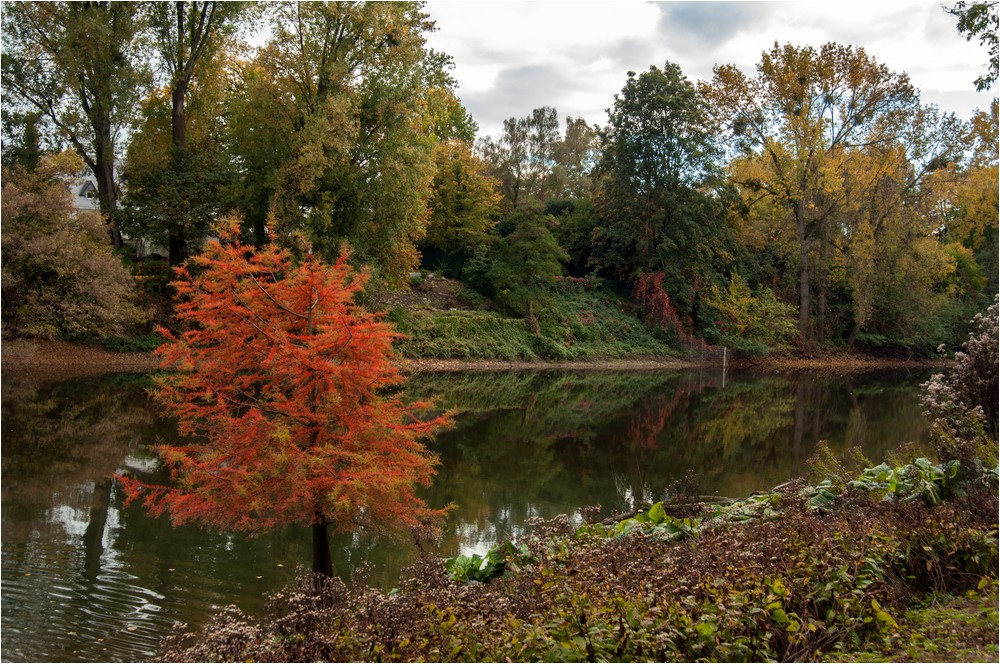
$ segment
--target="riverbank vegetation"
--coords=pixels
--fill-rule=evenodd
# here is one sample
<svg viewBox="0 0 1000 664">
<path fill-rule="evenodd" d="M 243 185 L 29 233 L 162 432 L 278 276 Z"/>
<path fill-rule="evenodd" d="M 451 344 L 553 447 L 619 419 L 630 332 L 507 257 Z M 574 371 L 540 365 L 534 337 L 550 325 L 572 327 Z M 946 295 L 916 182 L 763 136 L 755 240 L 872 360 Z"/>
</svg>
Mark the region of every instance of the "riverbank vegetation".
<svg viewBox="0 0 1000 664">
<path fill-rule="evenodd" d="M 636 307 L 626 298 L 616 294 L 596 280 L 561 278 L 556 281 L 546 298 L 546 306 L 540 309 L 533 320 L 507 316 L 495 311 L 473 310 L 409 310 L 402 308 L 392 310 L 388 317 L 406 337 L 396 345 L 403 357 L 430 358 L 528 360 L 545 360 L 549 361 L 590 359 L 635 358 L 646 356 L 669 357 L 678 354 L 664 332 L 649 327 L 637 315 Z"/>
<path fill-rule="evenodd" d="M 178 637 L 169 643 L 165 659 L 211 661 L 505 661 L 721 661 L 810 660 L 891 646 L 901 635 L 897 618 L 909 604 L 930 590 L 961 595 L 996 583 L 996 487 L 982 487 L 933 507 L 920 500 L 886 500 L 863 490 L 845 492 L 834 505 L 818 512 L 796 493 L 776 494 L 750 506 L 767 516 L 729 523 L 722 514 L 695 533 L 691 526 L 637 528 L 625 535 L 607 537 L 601 527 L 586 526 L 573 530 L 565 520 L 540 525 L 520 547 L 505 555 L 505 576 L 482 583 L 454 581 L 439 561 L 427 560 L 411 569 L 393 595 L 331 581 L 321 596 L 295 588 L 274 597 L 270 616 L 259 622 L 230 608 L 196 637 Z"/>
<path fill-rule="evenodd" d="M 467 311 L 393 311 L 390 318 L 411 335 L 399 351 L 412 357 L 553 359 L 664 355 L 704 342 L 758 355 L 778 351 L 809 355 L 847 349 L 887 355 L 929 357 L 959 348 L 973 314 L 989 305 L 997 289 L 997 104 L 964 119 L 944 114 L 922 100 L 904 72 L 893 72 L 863 49 L 839 45 L 774 45 L 763 52 L 753 73 L 720 62 L 710 80 L 691 81 L 670 61 L 627 74 L 604 119 L 565 118 L 549 105 L 507 119 L 498 135 L 484 137 L 460 100 L 450 57 L 427 47 L 434 20 L 419 3 L 192 3 L 21 3 L 4 12 L 3 83 L 11 101 L 3 110 L 4 219 L 3 335 L 105 342 L 115 348 L 141 350 L 156 345 L 155 324 L 171 325 L 171 268 L 197 253 L 221 217 L 239 215 L 243 243 L 260 248 L 275 242 L 298 258 L 311 254 L 332 262 L 348 247 L 355 267 L 369 266 L 372 288 L 406 290 L 430 271 L 461 283 Z M 985 38 L 982 2 L 952 9 L 964 34 Z M 107 239 L 95 217 L 72 224 L 68 193 L 75 186 L 77 206 L 98 208 Z M 43 211 L 30 202 L 40 192 L 59 205 Z M 64 149 L 75 152 L 82 163 L 55 157 Z M 249 33 L 262 35 L 256 47 L 244 43 Z"/>
</svg>

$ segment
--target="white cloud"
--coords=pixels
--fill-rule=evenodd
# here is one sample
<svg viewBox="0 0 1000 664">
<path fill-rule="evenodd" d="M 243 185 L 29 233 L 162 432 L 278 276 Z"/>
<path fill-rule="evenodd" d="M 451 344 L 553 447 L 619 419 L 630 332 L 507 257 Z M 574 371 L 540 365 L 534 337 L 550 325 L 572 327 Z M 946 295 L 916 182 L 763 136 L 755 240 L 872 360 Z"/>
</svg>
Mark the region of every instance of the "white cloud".
<svg viewBox="0 0 1000 664">
<path fill-rule="evenodd" d="M 907 73 L 925 101 L 938 104 L 942 109 L 967 118 L 975 107 L 986 108 L 994 95 L 974 92 L 973 80 L 984 72 L 985 50 L 976 42 L 969 43 L 955 30 L 955 19 L 943 11 L 939 2 L 628 2 L 458 2 L 431 0 L 425 8 L 439 29 L 429 37 L 430 46 L 453 56 L 459 95 L 486 135 L 498 132 L 504 118 L 528 115 L 534 107 L 554 106 L 561 116 L 583 117 L 590 123 L 604 124 L 606 110 L 625 82 L 627 70 L 641 71 L 669 60 L 677 63 L 691 80 L 710 78 L 714 64 L 733 64 L 751 73 L 763 52 L 776 42 L 818 46 L 831 41 L 860 47 L 894 71 Z"/>
</svg>

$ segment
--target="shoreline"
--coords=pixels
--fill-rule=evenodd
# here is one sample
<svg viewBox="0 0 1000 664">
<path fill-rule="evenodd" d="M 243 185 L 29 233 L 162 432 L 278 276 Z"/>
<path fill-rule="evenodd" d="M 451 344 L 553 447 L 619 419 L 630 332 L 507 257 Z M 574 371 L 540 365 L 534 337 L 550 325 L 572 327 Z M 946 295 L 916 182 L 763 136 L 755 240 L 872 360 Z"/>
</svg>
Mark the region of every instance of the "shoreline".
<svg viewBox="0 0 1000 664">
<path fill-rule="evenodd" d="M 0 345 L 0 371 L 6 374 L 40 381 L 65 379 L 114 373 L 150 373 L 158 368 L 159 360 L 150 353 L 138 352 L 128 353 L 114 352 L 95 347 L 85 346 L 62 341 L 17 339 L 3 341 Z"/>
<path fill-rule="evenodd" d="M 3 371 L 26 375 L 42 380 L 54 380 L 110 373 L 148 373 L 158 369 L 158 359 L 150 353 L 137 352 L 125 353 L 60 341 L 18 339 L 3 342 L 0 346 L 0 366 Z M 722 369 L 717 363 L 706 364 L 674 357 L 635 357 L 629 358 L 558 361 L 527 361 L 420 358 L 400 358 L 396 364 L 403 373 L 480 371 L 485 372 L 566 370 L 624 371 L 655 371 L 703 368 Z M 839 371 L 847 372 L 886 369 L 930 368 L 950 365 L 950 360 L 924 360 L 881 358 L 856 354 L 844 353 L 811 358 L 780 356 L 735 359 L 727 368 L 759 372 L 798 371 Z"/>
</svg>

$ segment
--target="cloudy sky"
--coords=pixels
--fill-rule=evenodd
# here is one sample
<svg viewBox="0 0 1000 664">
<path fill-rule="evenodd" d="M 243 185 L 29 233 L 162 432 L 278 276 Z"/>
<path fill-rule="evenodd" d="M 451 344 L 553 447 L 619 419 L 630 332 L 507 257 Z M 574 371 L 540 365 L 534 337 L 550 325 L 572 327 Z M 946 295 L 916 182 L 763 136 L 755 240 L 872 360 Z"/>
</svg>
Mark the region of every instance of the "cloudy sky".
<svg viewBox="0 0 1000 664">
<path fill-rule="evenodd" d="M 750 74 L 772 43 L 819 46 L 830 41 L 861 47 L 893 71 L 907 73 L 920 92 L 922 100 L 967 119 L 976 108 L 987 108 L 996 92 L 976 93 L 973 81 L 985 71 L 986 51 L 977 41 L 969 42 L 955 30 L 955 19 L 941 10 L 941 1 L 841 2 L 672 2 L 538 0 L 528 2 L 430 0 L 425 8 L 439 29 L 428 38 L 430 46 L 453 56 L 461 100 L 480 125 L 480 134 L 497 134 L 505 118 L 525 116 L 540 106 L 554 106 L 563 120 L 566 116 L 583 117 L 591 124 L 605 124 L 606 110 L 625 83 L 627 70 L 639 72 L 669 60 L 678 64 L 690 80 L 710 79 L 715 64 L 734 64 Z"/>
</svg>

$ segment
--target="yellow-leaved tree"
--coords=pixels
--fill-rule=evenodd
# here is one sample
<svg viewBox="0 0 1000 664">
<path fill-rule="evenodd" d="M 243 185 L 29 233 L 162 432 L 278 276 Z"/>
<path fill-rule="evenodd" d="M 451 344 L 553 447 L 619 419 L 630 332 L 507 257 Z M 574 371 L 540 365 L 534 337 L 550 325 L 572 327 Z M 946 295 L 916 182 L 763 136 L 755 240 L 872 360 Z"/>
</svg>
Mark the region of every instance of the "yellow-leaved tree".
<svg viewBox="0 0 1000 664">
<path fill-rule="evenodd" d="M 808 343 L 823 339 L 829 331 L 829 292 L 842 284 L 851 295 L 852 339 L 870 318 L 881 287 L 878 281 L 891 263 L 914 257 L 910 242 L 930 233 L 917 195 L 924 180 L 961 157 L 963 123 L 922 105 L 906 74 L 894 73 L 859 48 L 830 43 L 818 48 L 776 45 L 763 54 L 753 77 L 730 65 L 716 67 L 714 80 L 701 86 L 719 123 L 728 130 L 736 153 L 728 172 L 748 209 L 737 229 L 760 245 L 777 239 L 777 257 L 797 274 L 794 285 L 800 335 Z M 900 240 L 904 257 L 879 254 L 894 240 Z"/>
</svg>

